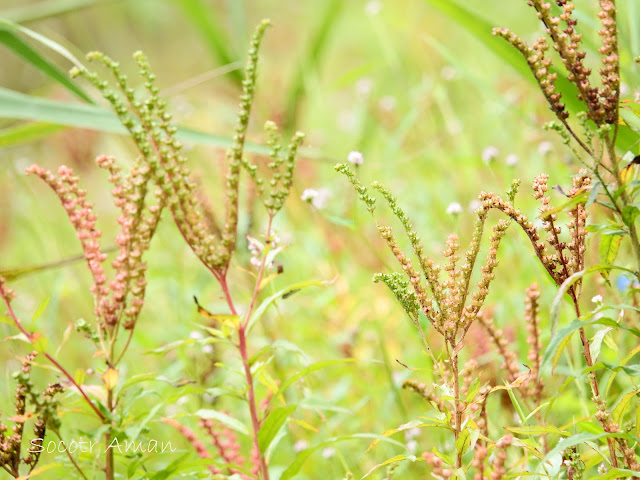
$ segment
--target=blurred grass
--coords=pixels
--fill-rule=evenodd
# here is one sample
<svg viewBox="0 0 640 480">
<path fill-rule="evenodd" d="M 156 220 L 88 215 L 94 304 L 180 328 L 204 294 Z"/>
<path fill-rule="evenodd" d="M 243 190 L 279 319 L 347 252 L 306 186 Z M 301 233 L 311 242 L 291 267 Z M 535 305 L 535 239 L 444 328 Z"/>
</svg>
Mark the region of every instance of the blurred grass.
<svg viewBox="0 0 640 480">
<path fill-rule="evenodd" d="M 304 290 L 281 302 L 267 315 L 265 328 L 256 329 L 251 348 L 254 352 L 277 336 L 300 346 L 314 362 L 341 358 L 347 353 L 360 360 L 351 366 L 321 370 L 292 387 L 291 395 L 312 405 L 294 416 L 318 428 L 318 434 L 293 423 L 272 461 L 283 469 L 292 461 L 292 445 L 301 439 L 314 446 L 332 437 L 364 432 L 381 433 L 425 412 L 422 401 L 397 388 L 407 375 L 431 383 L 430 367 L 413 328 L 383 286 L 371 283 L 372 273 L 395 261 L 378 237 L 375 227 L 347 184 L 333 170 L 333 163 L 345 160 L 350 150 L 362 150 L 366 162 L 358 171 L 364 182 L 380 180 L 395 191 L 421 234 L 427 250 L 438 262 L 448 232 L 457 231 L 464 246 L 471 236 L 473 216 L 468 206 L 481 190 L 505 191 L 514 176 L 524 180 L 517 202 L 532 218 L 536 215 L 528 184 L 541 171 L 549 172 L 551 184 L 568 185 L 574 169 L 560 141 L 540 128 L 552 118 L 523 61 L 501 40 L 490 36 L 490 26 L 506 25 L 527 39 L 540 32 L 525 1 L 493 4 L 478 0 L 462 3 L 410 0 L 403 2 L 190 1 L 140 0 L 133 2 L 40 2 L 0 2 L 0 16 L 29 22 L 29 28 L 64 44 L 76 57 L 97 48 L 120 60 L 123 70 L 133 72 L 130 53 L 142 48 L 148 55 L 180 126 L 203 133 L 190 139 L 188 153 L 200 183 L 216 203 L 224 181 L 221 149 L 232 132 L 237 102 L 237 72 L 171 92 L 171 88 L 244 57 L 247 33 L 260 18 L 271 17 L 274 27 L 267 33 L 259 71 L 257 103 L 249 137 L 255 146 L 262 142 L 262 125 L 268 118 L 307 133 L 307 153 L 298 166 L 292 198 L 277 223 L 278 235 L 290 245 L 280 256 L 285 272 L 273 282 L 274 291 L 296 282 L 339 277 L 330 288 Z M 0 186 L 0 270 L 56 261 L 79 254 L 79 245 L 52 193 L 41 182 L 22 173 L 31 162 L 52 168 L 64 163 L 78 171 L 98 212 L 106 246 L 114 236 L 117 226 L 105 174 L 91 163 L 98 153 L 114 154 L 125 164 L 133 152 L 125 137 L 109 134 L 118 128 L 104 108 L 76 103 L 66 89 L 4 50 L 0 87 L 41 99 L 30 103 L 60 108 L 54 118 L 26 114 L 27 103 L 8 103 L 18 95 L 0 97 L 2 154 Z M 193 333 L 201 322 L 191 298 L 195 295 L 214 312 L 224 308 L 221 292 L 188 250 L 167 215 L 150 251 L 148 299 L 128 357 L 126 377 L 155 371 L 172 381 L 202 378 L 212 355 L 193 346 L 158 356 L 148 351 Z M 27 320 L 47 296 L 52 301 L 36 325 L 56 344 L 70 321 L 91 317 L 91 296 L 84 294 L 91 280 L 81 263 L 20 278 L 14 284 L 17 310 Z M 556 291 L 533 261 L 526 237 L 514 228 L 502 244 L 501 263 L 488 302 L 495 307 L 496 321 L 512 338 L 526 363 L 526 333 L 522 326 L 524 289 L 535 280 L 543 289 L 542 303 L 550 305 Z M 361 457 L 371 438 L 336 443 L 334 455 L 320 449 L 308 457 L 298 478 L 312 478 L 320 470 L 337 479 L 344 475 L 343 461 L 359 476 L 381 461 L 400 452 L 396 446 L 382 444 Z M 139 414 L 170 395 L 184 396 L 176 411 L 189 412 L 211 407 L 211 399 L 191 385 L 181 387 L 155 382 L 145 387 L 153 394 L 138 398 L 132 408 Z M 98 383 L 99 361 L 88 357 L 89 342 L 75 332 L 59 356 L 64 363 L 86 371 L 89 382 Z M 24 344 L 6 340 L 0 350 L 3 383 L 0 389 L 0 410 L 10 409 L 14 355 L 24 353 Z M 242 378 L 229 372 L 239 364 L 232 351 L 215 345 L 215 354 L 225 366 L 209 373 L 207 387 L 242 386 Z M 627 57 L 638 55 L 637 4 L 630 0 L 620 4 L 628 24 L 621 32 Z M 299 199 L 304 188 L 327 188 L 331 193 L 326 208 L 318 212 Z M 560 419 L 574 408 L 572 385 L 556 401 L 551 417 Z M 231 273 L 239 303 L 247 301 L 248 274 L 236 268 Z M 289 377 L 301 367 L 294 354 L 280 356 L 277 369 Z M 258 209 L 255 217 L 243 216 L 242 225 L 253 235 L 259 234 L 265 218 Z M 423 432 L 416 438 L 425 449 L 445 439 L 446 435 Z M 628 99 L 638 84 L 636 64 L 624 73 Z M 248 419 L 237 403 L 223 398 L 214 408 L 235 411 L 244 422 Z M 401 465 L 401 478 L 424 478 L 420 465 Z M 497 375 L 493 353 L 479 359 L 486 376 Z M 175 433 L 154 421 L 150 424 L 154 436 L 175 439 Z M 483 163 L 482 151 L 490 145 L 500 150 L 493 162 Z M 446 215 L 446 207 L 455 200 L 465 208 L 459 216 Z M 43 50 L 37 50 L 63 72 L 69 67 Z M 100 133 L 56 127 L 61 121 L 66 125 L 95 127 Z M 497 398 L 507 419 L 513 414 L 508 398 Z M 241 250 L 235 264 L 248 269 L 248 254 Z M 14 334 L 12 327 L 0 323 L 0 339 Z M 157 456 L 155 465 L 167 464 L 178 456 Z M 394 360 L 426 371 L 408 372 Z M 506 165 L 508 154 L 518 155 L 518 164 Z M 72 124 L 79 110 L 86 116 Z M 80 417 L 88 431 L 91 421 Z"/>
</svg>

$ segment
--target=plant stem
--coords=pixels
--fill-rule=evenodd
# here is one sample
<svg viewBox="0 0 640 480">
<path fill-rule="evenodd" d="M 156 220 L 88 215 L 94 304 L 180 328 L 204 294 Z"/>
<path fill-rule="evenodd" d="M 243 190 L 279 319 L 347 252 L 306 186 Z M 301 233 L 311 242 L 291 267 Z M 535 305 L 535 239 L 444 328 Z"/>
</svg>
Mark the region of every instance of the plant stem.
<svg viewBox="0 0 640 480">
<path fill-rule="evenodd" d="M 246 380 L 248 388 L 247 394 L 253 433 L 253 448 L 258 455 L 260 471 L 262 480 L 269 480 L 269 475 L 267 463 L 259 447 L 258 437 L 260 429 L 260 422 L 258 418 L 258 414 L 255 396 L 255 391 L 247 347 L 247 327 L 255 306 L 266 265 L 266 254 L 265 254 L 258 272 L 254 289 L 247 312 L 244 319 L 239 323 L 238 332 L 238 347 L 241 357 Z M 228 286 L 225 274 L 217 277 L 230 310 L 233 315 L 237 315 L 237 311 L 234 305 Z M 270 214 L 267 230 L 267 239 L 270 239 L 271 233 L 273 216 Z"/>
<path fill-rule="evenodd" d="M 458 361 L 458 355 L 456 352 L 456 346 L 453 342 L 451 345 L 452 353 L 450 357 L 450 361 L 452 369 L 455 404 L 455 420 L 454 431 L 456 443 L 456 467 L 457 469 L 462 467 L 462 450 L 458 449 L 457 442 L 461 433 L 462 419 L 462 413 L 460 398 L 459 372 Z"/>
<path fill-rule="evenodd" d="M 68 448 L 65 448 L 65 453 L 74 467 L 82 478 L 86 480 L 88 480 L 86 476 L 73 457 L 69 451 Z M 63 439 L 58 431 L 54 431 L 55 434 L 60 441 L 60 442 L 64 443 Z"/>
<path fill-rule="evenodd" d="M 114 480 L 114 455 L 113 450 L 110 446 L 111 440 L 111 432 L 107 432 L 105 435 L 105 451 L 106 461 L 105 468 L 106 480 Z M 107 396 L 107 406 L 110 412 L 113 410 L 113 390 L 108 389 Z"/>
<path fill-rule="evenodd" d="M 56 360 L 51 355 L 44 351 L 43 354 L 76 388 L 88 404 L 100 419 L 104 421 L 105 417 L 89 398 L 87 394 L 75 380 L 71 374 Z M 27 337 L 32 344 L 34 343 L 33 335 L 25 330 L 21 322 L 15 314 L 11 306 L 7 295 L 2 283 L 0 281 L 0 294 L 8 310 L 9 315 L 21 333 Z"/>
<path fill-rule="evenodd" d="M 590 350 L 590 343 L 586 335 L 584 328 L 579 329 L 580 338 L 583 346 L 583 352 L 582 352 L 588 367 L 593 367 L 593 361 Z M 613 467 L 618 469 L 618 463 L 615 450 L 614 440 L 611 438 L 607 438 L 607 442 L 611 461 Z M 591 387 L 594 398 L 600 400 L 600 390 L 596 375 L 592 372 L 590 376 L 591 380 Z M 570 293 L 573 301 L 577 318 L 580 318 L 581 314 L 577 297 L 573 288 Z M 606 419 L 599 420 L 607 432 L 609 426 Z"/>
</svg>

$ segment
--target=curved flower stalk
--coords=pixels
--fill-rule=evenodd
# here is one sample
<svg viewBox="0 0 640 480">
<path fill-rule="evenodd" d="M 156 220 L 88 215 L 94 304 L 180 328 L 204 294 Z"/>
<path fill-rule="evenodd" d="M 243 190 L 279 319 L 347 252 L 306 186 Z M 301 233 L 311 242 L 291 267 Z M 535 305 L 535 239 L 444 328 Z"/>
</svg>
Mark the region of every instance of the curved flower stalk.
<svg viewBox="0 0 640 480">
<path fill-rule="evenodd" d="M 550 129 L 557 130 L 563 138 L 564 142 L 570 145 L 572 139 L 587 156 L 588 160 L 582 160 L 578 151 L 574 150 L 575 155 L 591 173 L 595 180 L 594 188 L 602 190 L 605 199 L 600 203 L 618 216 L 620 228 L 628 232 L 636 262 L 636 276 L 640 277 L 640 242 L 635 222 L 630 219 L 628 211 L 633 205 L 637 192 L 630 191 L 624 173 L 625 169 L 616 153 L 616 143 L 620 128 L 626 124 L 620 114 L 621 102 L 620 98 L 621 82 L 617 17 L 618 13 L 615 0 L 600 0 L 597 16 L 602 26 L 598 33 L 601 38 L 599 79 L 594 81 L 591 69 L 585 65 L 586 52 L 583 46 L 583 39 L 578 27 L 578 21 L 574 13 L 575 5 L 571 0 L 560 0 L 555 2 L 560 9 L 553 9 L 551 3 L 544 0 L 534 0 L 527 3 L 535 9 L 537 16 L 544 26 L 548 39 L 541 37 L 529 46 L 513 32 L 503 27 L 494 29 L 493 33 L 505 39 L 524 56 L 542 92 L 561 125 L 552 122 L 548 125 Z M 561 101 L 562 95 L 556 87 L 557 76 L 563 69 L 567 74 L 567 80 L 575 86 L 578 92 L 578 99 L 585 110 L 574 114 L 582 133 L 569 123 L 570 114 Z M 559 55 L 561 65 L 546 53 L 551 47 Z M 601 142 L 592 142 L 596 133 Z"/>
<path fill-rule="evenodd" d="M 586 224 L 588 213 L 585 207 L 586 200 L 577 202 L 568 212 L 570 219 L 566 228 L 570 239 L 568 243 L 561 240 L 562 228 L 558 223 L 556 211 L 550 205 L 550 198 L 547 194 L 547 174 L 540 174 L 533 182 L 533 197 L 541 202 L 539 209 L 540 215 L 543 219 L 542 229 L 546 231 L 546 242 L 541 240 L 542 233 L 509 201 L 504 200 L 494 193 L 482 192 L 480 196 L 484 208 L 500 210 L 520 226 L 529 239 L 539 260 L 557 287 L 561 287 L 584 269 L 585 262 Z M 588 375 L 593 400 L 596 405 L 596 417 L 606 433 L 618 432 L 621 427 L 614 422 L 603 398 L 596 374 L 593 370 L 594 362 L 591 351 L 591 344 L 583 327 L 579 328 L 583 356 L 590 371 Z M 618 452 L 623 457 L 627 468 L 636 471 L 640 468 L 634 452 L 625 439 L 608 437 L 607 441 L 612 465 L 618 467 Z M 587 171 L 583 169 L 573 179 L 573 186 L 567 195 L 579 199 L 578 194 L 590 186 L 591 180 Z M 581 317 L 580 301 L 581 279 L 568 284 L 566 291 L 572 301 L 577 319 Z M 534 386 L 533 394 L 539 395 L 538 388 Z M 538 343 L 534 335 L 532 349 Z M 535 324 L 530 322 L 533 329 Z"/>
<path fill-rule="evenodd" d="M 134 140 L 141 155 L 140 160 L 145 179 L 155 183 L 158 189 L 159 203 L 167 206 L 181 235 L 199 260 L 209 270 L 220 286 L 230 312 L 228 325 L 237 331 L 237 348 L 242 360 L 247 386 L 246 399 L 248 403 L 252 426 L 253 447 L 251 456 L 256 466 L 256 473 L 264 480 L 269 480 L 269 475 L 265 452 L 260 450 L 258 441 L 262 420 L 254 386 L 254 374 L 251 369 L 247 343 L 249 324 L 263 283 L 264 273 L 273 263 L 274 257 L 280 249 L 274 247 L 273 219 L 282 208 L 292 186 L 295 157 L 304 137 L 300 132 L 295 133 L 284 151 L 274 122 L 266 122 L 267 144 L 270 148 L 268 174 L 261 173 L 260 168 L 245 157 L 244 149 L 256 87 L 259 48 L 270 21 L 264 20 L 258 25 L 250 44 L 238 115 L 232 145 L 226 154 L 227 166 L 223 223 L 217 225 L 216 218 L 223 216 L 211 211 L 210 203 L 198 192 L 186 159 L 181 152 L 182 144 L 173 137 L 177 129 L 169 123 L 171 116 L 167 111 L 165 102 L 160 98 L 148 60 L 140 51 L 134 55 L 140 73 L 145 82 L 147 97 L 141 100 L 129 86 L 127 77 L 121 73 L 119 64 L 103 54 L 96 52 L 89 54 L 88 59 L 101 63 L 115 79 L 116 87 L 112 87 L 95 73 L 85 69 L 75 69 L 72 75 L 84 77 L 96 87 L 110 104 Z M 227 279 L 227 274 L 236 245 L 238 228 L 240 173 L 243 167 L 255 185 L 256 193 L 267 211 L 268 223 L 265 235 L 266 241 L 256 260 L 256 281 L 244 318 L 240 319 Z M 201 448 L 197 446 L 198 453 L 202 456 Z"/>
<path fill-rule="evenodd" d="M 451 400 L 437 402 L 422 384 L 408 383 L 404 386 L 417 392 L 424 398 L 437 405 L 439 410 L 451 417 L 451 425 L 456 441 L 456 455 L 454 464 L 449 467 L 456 469 L 462 469 L 462 457 L 470 446 L 464 439 L 471 435 L 470 431 L 478 431 L 477 424 L 470 418 L 480 410 L 470 411 L 471 399 L 465 399 L 459 364 L 459 354 L 463 347 L 466 334 L 477 318 L 485 301 L 498 264 L 497 256 L 500 243 L 510 224 L 510 220 L 501 220 L 492 228 L 487 255 L 481 267 L 481 276 L 473 291 L 470 279 L 476 265 L 489 207 L 484 202 L 476 212 L 476 221 L 471 243 L 461 262 L 460 249 L 457 235 L 453 234 L 448 237 L 443 255 L 448 261 L 444 266 L 435 265 L 432 259 L 427 257 L 419 238 L 405 212 L 398 206 L 396 198 L 377 181 L 370 186 L 382 195 L 395 217 L 400 221 L 417 260 L 418 268 L 399 245 L 391 227 L 376 222 L 378 230 L 399 263 L 403 273 L 377 273 L 373 280 L 384 282 L 395 296 L 418 330 L 426 350 L 430 354 L 435 365 L 439 365 L 447 388 L 451 393 Z M 419 321 L 420 312 L 426 317 L 434 329 L 444 340 L 444 363 L 432 352 Z M 334 168 L 346 176 L 369 211 L 374 215 L 376 202 L 345 163 Z M 508 194 L 510 200 L 515 196 L 519 182 L 514 182 Z"/>
</svg>

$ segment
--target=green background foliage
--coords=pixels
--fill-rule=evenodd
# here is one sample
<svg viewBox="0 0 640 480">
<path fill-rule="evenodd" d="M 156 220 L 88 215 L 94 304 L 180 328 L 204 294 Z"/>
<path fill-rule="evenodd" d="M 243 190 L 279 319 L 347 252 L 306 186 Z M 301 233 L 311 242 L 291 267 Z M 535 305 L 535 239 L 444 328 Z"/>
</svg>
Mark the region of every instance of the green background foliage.
<svg viewBox="0 0 640 480">
<path fill-rule="evenodd" d="M 299 478 L 342 478 L 348 469 L 360 478 L 380 462 L 406 452 L 402 432 L 363 454 L 375 436 L 428 412 L 423 401 L 399 387 L 410 376 L 429 385 L 434 377 L 413 327 L 384 286 L 371 281 L 372 274 L 395 264 L 349 185 L 332 170 L 354 149 L 365 157 L 357 172 L 365 184 L 377 178 L 398 195 L 430 254 L 439 257 L 449 232 L 458 232 L 465 247 L 474 228 L 470 204 L 482 190 L 504 192 L 515 177 L 524 180 L 516 204 L 535 218 L 535 205 L 528 191 L 532 177 L 545 170 L 551 182 L 567 188 L 576 167 L 559 137 L 541 128 L 552 117 L 525 64 L 506 42 L 490 36 L 491 26 L 508 26 L 528 41 L 541 31 L 525 2 L 410 0 L 400 2 L 252 0 L 107 0 L 2 1 L 0 16 L 47 37 L 84 63 L 84 52 L 97 49 L 120 61 L 122 70 L 136 77 L 132 51 L 145 51 L 176 121 L 196 178 L 215 206 L 222 198 L 224 155 L 234 125 L 241 72 L 250 33 L 262 17 L 273 21 L 261 51 L 254 115 L 250 123 L 248 152 L 260 155 L 264 121 L 275 120 L 285 132 L 300 130 L 307 134 L 289 202 L 276 222 L 276 231 L 287 247 L 278 257 L 285 271 L 270 282 L 265 297 L 307 280 L 335 280 L 328 287 L 304 289 L 268 308 L 251 341 L 252 353 L 280 341 L 279 354 L 264 354 L 265 371 L 282 381 L 306 368 L 310 371 L 284 393 L 298 404 L 280 444 L 276 425 L 260 441 L 273 444 L 271 467 L 288 479 L 299 468 Z M 19 295 L 13 305 L 26 324 L 46 298 L 49 303 L 34 322 L 62 363 L 76 366 L 76 379 L 99 385 L 100 359 L 89 358 L 90 341 L 68 327 L 79 318 L 92 319 L 92 298 L 85 293 L 91 281 L 82 262 L 30 272 L 18 270 L 79 255 L 79 244 L 53 194 L 23 171 L 34 161 L 52 170 L 62 163 L 74 167 L 96 208 L 104 239 L 113 238 L 117 226 L 106 174 L 94 167 L 93 159 L 103 152 L 126 164 L 135 150 L 102 100 L 85 83 L 66 80 L 70 61 L 8 22 L 0 25 L 0 266 Z M 195 295 L 210 312 L 227 313 L 218 287 L 188 249 L 166 212 L 147 258 L 149 266 L 147 299 L 121 376 L 131 384 L 125 410 L 130 428 L 181 447 L 180 453 L 155 455 L 145 464 L 150 471 L 161 471 L 191 449 L 177 433 L 159 421 L 162 416 L 206 410 L 231 411 L 244 426 L 249 425 L 245 410 L 219 393 L 240 388 L 239 363 L 226 347 L 211 343 L 191 297 Z M 526 287 L 536 281 L 541 287 L 543 342 L 549 343 L 549 312 L 556 290 L 535 258 L 524 235 L 514 228 L 503 241 L 498 272 L 487 301 L 495 310 L 495 321 L 512 341 L 521 364 L 526 362 L 523 298 Z M 576 338 L 566 349 L 547 388 L 557 392 L 549 422 L 563 430 L 575 412 L 576 390 L 588 388 L 583 383 L 561 388 L 567 375 L 580 374 L 582 362 Z M 619 1 L 624 97 L 630 99 L 638 82 L 638 66 L 631 59 L 640 53 L 640 8 L 635 0 Z M 241 235 L 229 282 L 235 285 L 251 285 L 249 255 L 244 235 L 262 233 L 264 216 L 246 194 L 241 197 Z M 12 389 L 11 375 L 28 346 L 14 338 L 16 330 L 6 322 L 0 323 L 0 411 L 11 411 Z M 487 377 L 499 382 L 498 357 L 472 344 L 468 356 L 476 355 Z M 593 12 L 581 5 L 578 13 L 589 49 L 598 48 Z M 71 410 L 69 438 L 93 434 L 94 420 Z M 602 349 L 602 360 L 616 363 L 616 349 L 627 353 L 638 340 L 630 335 Z M 498 425 L 513 421 L 516 411 L 507 394 L 495 397 Z M 321 210 L 299 199 L 305 188 L 328 189 L 330 196 Z M 447 435 L 424 431 L 417 435 L 417 455 L 442 441 Z M 425 463 L 404 462 L 396 473 L 403 478 L 425 478 Z M 41 360 L 33 375 L 39 382 L 52 373 Z M 572 322 L 570 307 L 560 307 L 561 328 Z M 198 460 L 192 453 L 178 468 L 194 470 Z M 461 203 L 464 212 L 454 216 L 446 212 L 451 201 Z M 499 152 L 491 161 L 482 160 L 484 150 L 493 145 Z M 40 474 L 41 478 L 59 478 L 62 466 Z M 588 395 L 581 395 L 583 420 L 588 421 Z M 625 382 L 613 384 L 612 399 L 622 395 Z M 48 454 L 42 463 L 62 463 L 65 459 Z M 70 391 L 64 402 L 80 404 L 78 396 Z M 195 416 L 186 414 L 181 420 L 195 427 Z M 583 297 L 599 293 L 597 280 Z M 316 450 L 292 454 L 305 444 Z M 597 248 L 592 248 L 591 264 L 597 263 Z"/>
</svg>

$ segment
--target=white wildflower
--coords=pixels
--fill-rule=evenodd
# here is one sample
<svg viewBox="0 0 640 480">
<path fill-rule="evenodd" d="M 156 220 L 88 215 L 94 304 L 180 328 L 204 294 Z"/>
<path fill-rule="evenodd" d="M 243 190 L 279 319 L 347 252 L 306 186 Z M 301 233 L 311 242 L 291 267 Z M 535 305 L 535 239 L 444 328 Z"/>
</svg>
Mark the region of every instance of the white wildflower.
<svg viewBox="0 0 640 480">
<path fill-rule="evenodd" d="M 302 451 L 308 448 L 308 442 L 305 440 L 299 440 L 295 442 L 293 446 L 293 450 L 297 453 Z"/>
<path fill-rule="evenodd" d="M 623 82 L 620 85 L 620 95 L 622 96 L 628 96 L 631 90 L 628 84 L 627 84 Z"/>
<path fill-rule="evenodd" d="M 447 214 L 452 215 L 457 215 L 463 212 L 463 208 L 461 204 L 457 202 L 451 202 L 447 207 L 446 212 Z"/>
<path fill-rule="evenodd" d="M 603 302 L 603 297 L 600 295 L 596 295 L 590 300 L 597 305 L 601 305 Z"/>
<path fill-rule="evenodd" d="M 373 80 L 368 77 L 364 77 L 356 81 L 355 86 L 356 92 L 359 97 L 364 98 L 368 96 L 371 92 L 373 88 Z"/>
<path fill-rule="evenodd" d="M 549 153 L 552 149 L 552 143 L 548 141 L 544 141 L 540 143 L 538 147 L 538 151 L 541 155 L 545 155 Z"/>
<path fill-rule="evenodd" d="M 191 331 L 189 335 L 190 338 L 195 340 L 199 340 L 204 338 L 201 332 L 197 331 Z"/>
<path fill-rule="evenodd" d="M 332 458 L 335 454 L 336 452 L 334 448 L 330 447 L 327 447 L 322 450 L 322 457 L 328 459 L 328 458 Z"/>
<path fill-rule="evenodd" d="M 382 9 L 382 2 L 378 0 L 372 0 L 367 3 L 365 7 L 365 11 L 366 15 L 371 17 L 376 15 L 379 14 Z"/>
<path fill-rule="evenodd" d="M 440 74 L 443 79 L 447 81 L 450 81 L 454 79 L 457 75 L 457 71 L 455 67 L 449 65 L 445 65 L 441 70 Z"/>
<path fill-rule="evenodd" d="M 387 96 L 384 96 L 380 99 L 378 104 L 380 109 L 387 112 L 394 110 L 396 106 L 397 103 L 396 98 L 390 95 L 385 95 Z"/>
<path fill-rule="evenodd" d="M 483 151 L 481 156 L 483 161 L 488 164 L 492 161 L 498 156 L 499 152 L 498 148 L 494 146 L 487 146 Z"/>
<path fill-rule="evenodd" d="M 254 268 L 258 269 L 260 268 L 262 264 L 262 260 L 260 258 L 256 257 L 251 257 L 250 262 L 250 263 Z"/>
<path fill-rule="evenodd" d="M 506 157 L 505 161 L 506 165 L 511 167 L 517 165 L 517 164 L 519 161 L 519 159 L 517 155 L 515 154 L 510 154 Z"/>
<path fill-rule="evenodd" d="M 364 159 L 362 153 L 358 151 L 353 151 L 349 153 L 347 158 L 349 162 L 355 165 L 362 165 L 364 161 Z"/>
<path fill-rule="evenodd" d="M 476 199 L 475 199 L 470 202 L 468 207 L 468 211 L 472 213 L 476 213 L 474 212 L 482 207 L 482 203 L 480 200 Z"/>
<path fill-rule="evenodd" d="M 417 441 L 413 440 L 411 440 L 406 443 L 406 447 L 407 449 L 412 455 L 416 453 L 418 446 L 418 445 Z"/>
<path fill-rule="evenodd" d="M 351 132 L 355 130 L 358 125 L 358 119 L 354 111 L 349 110 L 345 110 L 338 113 L 337 123 L 338 127 L 343 131 L 347 132 Z"/>
<path fill-rule="evenodd" d="M 319 190 L 308 188 L 302 192 L 301 199 L 306 202 L 311 204 L 315 208 L 319 210 L 325 208 L 328 201 L 332 194 L 329 189 L 323 188 Z"/>
<path fill-rule="evenodd" d="M 214 352 L 214 346 L 210 344 L 209 344 L 202 346 L 202 352 L 206 354 L 210 354 Z"/>
</svg>

